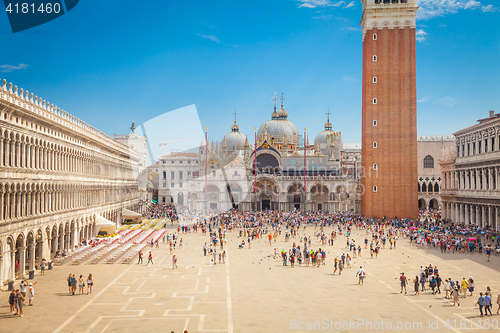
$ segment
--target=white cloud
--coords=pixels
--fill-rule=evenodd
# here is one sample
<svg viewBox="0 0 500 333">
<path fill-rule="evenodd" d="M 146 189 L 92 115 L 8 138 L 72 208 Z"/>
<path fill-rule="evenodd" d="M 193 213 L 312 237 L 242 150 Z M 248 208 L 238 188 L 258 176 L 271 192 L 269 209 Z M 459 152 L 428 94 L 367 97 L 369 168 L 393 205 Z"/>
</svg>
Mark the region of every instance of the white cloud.
<svg viewBox="0 0 500 333">
<path fill-rule="evenodd" d="M 432 95 L 428 95 L 430 96 L 427 96 L 417 100 L 417 102 L 421 103 L 425 103 L 429 102 L 433 100 L 433 96 Z"/>
<path fill-rule="evenodd" d="M 499 9 L 497 8 L 490 4 L 490 5 L 483 6 L 481 10 L 484 12 L 495 12 Z"/>
<path fill-rule="evenodd" d="M 357 79 L 349 76 L 345 76 L 341 79 L 346 82 L 358 83 L 360 81 Z"/>
<path fill-rule="evenodd" d="M 458 104 L 460 103 L 456 98 L 452 97 L 446 96 L 435 101 L 434 103 L 444 105 L 449 107 L 453 107 Z"/>
<path fill-rule="evenodd" d="M 350 8 L 354 8 L 355 6 L 355 1 L 352 1 L 344 7 L 345 9 Z"/>
<path fill-rule="evenodd" d="M 319 16 L 311 17 L 314 19 L 324 19 L 331 20 L 333 16 L 331 15 L 320 14 Z"/>
<path fill-rule="evenodd" d="M 199 34 L 197 35 L 203 38 L 208 39 L 217 43 L 220 43 L 220 39 L 216 36 L 212 35 L 210 35 Z"/>
<path fill-rule="evenodd" d="M 456 13 L 460 10 L 476 10 L 478 9 L 484 12 L 493 12 L 499 10 L 492 5 L 485 5 L 479 1 L 475 0 L 416 0 L 417 4 L 420 8 L 417 13 L 417 19 L 423 20 L 427 20 L 435 17 L 439 17 L 443 16 L 447 14 Z"/>
<path fill-rule="evenodd" d="M 416 32 L 416 41 L 421 42 L 425 41 L 428 34 L 422 29 L 417 29 Z"/>
<path fill-rule="evenodd" d="M 352 1 L 348 4 L 344 1 L 320 0 L 298 0 L 301 4 L 300 3 L 299 8 L 306 8 L 327 7 L 339 7 L 346 6 L 342 8 L 351 8 L 355 6 L 355 1 Z"/>
<path fill-rule="evenodd" d="M 346 28 L 342 28 L 342 30 L 357 31 L 361 31 L 361 28 L 351 27 L 344 27 Z"/>
<path fill-rule="evenodd" d="M 0 65 L 0 72 L 11 72 L 14 70 L 26 69 L 29 66 L 26 64 L 19 64 L 18 66 L 8 65 Z"/>
</svg>

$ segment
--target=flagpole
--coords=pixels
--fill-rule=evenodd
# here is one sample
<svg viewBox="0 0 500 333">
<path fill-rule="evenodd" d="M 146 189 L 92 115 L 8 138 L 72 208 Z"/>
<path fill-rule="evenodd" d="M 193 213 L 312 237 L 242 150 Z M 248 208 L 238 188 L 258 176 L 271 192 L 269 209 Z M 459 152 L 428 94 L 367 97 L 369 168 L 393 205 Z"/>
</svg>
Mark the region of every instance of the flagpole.
<svg viewBox="0 0 500 333">
<path fill-rule="evenodd" d="M 255 127 L 255 137 L 254 156 L 254 190 L 255 204 L 255 208 L 256 210 L 257 202 L 256 194 L 257 190 L 257 184 L 256 186 L 257 180 L 257 139 L 257 128 Z"/>
<path fill-rule="evenodd" d="M 304 127 L 304 191 L 304 213 L 306 210 L 306 127 Z"/>
<path fill-rule="evenodd" d="M 207 209 L 208 197 L 207 198 L 208 186 L 208 179 L 207 177 L 208 169 L 208 129 L 209 128 L 205 127 L 205 137 L 206 141 L 205 156 L 205 209 Z"/>
</svg>

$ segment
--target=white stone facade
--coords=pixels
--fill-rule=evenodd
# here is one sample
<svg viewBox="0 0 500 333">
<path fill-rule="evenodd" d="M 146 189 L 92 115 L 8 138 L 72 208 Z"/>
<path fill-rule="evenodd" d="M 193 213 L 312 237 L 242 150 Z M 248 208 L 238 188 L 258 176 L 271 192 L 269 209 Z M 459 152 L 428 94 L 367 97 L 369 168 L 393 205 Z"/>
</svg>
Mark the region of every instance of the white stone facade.
<svg viewBox="0 0 500 333">
<path fill-rule="evenodd" d="M 416 4 L 416 0 L 362 0 L 363 6 L 363 14 L 360 25 L 363 27 L 363 41 L 367 30 L 380 29 L 386 28 L 391 29 L 403 29 L 407 27 L 412 28 L 416 28 L 416 13 L 419 7 Z"/>
<path fill-rule="evenodd" d="M 453 222 L 479 225 L 483 227 L 490 227 L 495 230 L 499 227 L 500 200 L 500 115 L 490 111 L 490 118 L 480 119 L 478 124 L 454 133 L 456 140 L 456 155 L 448 160 L 441 163 L 442 175 L 444 182 L 442 197 L 443 205 L 443 216 Z"/>
<path fill-rule="evenodd" d="M 417 141 L 418 171 L 418 189 L 419 209 L 428 209 L 441 210 L 442 206 L 441 197 L 441 191 L 443 180 L 441 170 L 440 162 L 448 159 L 455 154 L 455 137 L 451 135 L 441 136 L 418 136 Z"/>
<path fill-rule="evenodd" d="M 44 258 L 49 262 L 57 250 L 72 249 L 83 239 L 89 238 L 94 231 L 97 214 L 117 223 L 121 219 L 121 208 L 139 211 L 145 207 L 145 191 L 139 189 L 135 176 L 139 157 L 125 146 L 90 125 L 31 94 L 4 81 L 0 88 L 0 272 L 0 286 L 15 278 L 14 262 L 18 261 L 20 266 L 18 277 L 23 278 L 26 269 L 31 270 Z"/>
</svg>

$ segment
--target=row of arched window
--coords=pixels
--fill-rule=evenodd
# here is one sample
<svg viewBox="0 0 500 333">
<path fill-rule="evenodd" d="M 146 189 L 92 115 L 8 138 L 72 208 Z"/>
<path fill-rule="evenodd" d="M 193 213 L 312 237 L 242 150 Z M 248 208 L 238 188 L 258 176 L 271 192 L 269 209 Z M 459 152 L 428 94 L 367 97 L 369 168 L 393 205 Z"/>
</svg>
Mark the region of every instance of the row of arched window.
<svg viewBox="0 0 500 333">
<path fill-rule="evenodd" d="M 26 217 L 79 208 L 84 208 L 103 203 L 110 203 L 123 201 L 137 198 L 137 187 L 125 184 L 120 187 L 114 186 L 107 186 L 109 187 L 89 185 L 63 185 L 59 184 L 45 185 L 33 183 L 20 183 L 14 184 L 8 183 L 4 183 L 0 185 L 0 220 L 6 220 Z"/>
<path fill-rule="evenodd" d="M 51 142 L 12 131 L 5 130 L 1 132 L 0 143 L 0 166 L 54 171 L 121 178 L 132 179 L 132 164 L 116 159 L 108 160 L 89 152 L 85 152 L 59 144 L 55 144 Z"/>
</svg>

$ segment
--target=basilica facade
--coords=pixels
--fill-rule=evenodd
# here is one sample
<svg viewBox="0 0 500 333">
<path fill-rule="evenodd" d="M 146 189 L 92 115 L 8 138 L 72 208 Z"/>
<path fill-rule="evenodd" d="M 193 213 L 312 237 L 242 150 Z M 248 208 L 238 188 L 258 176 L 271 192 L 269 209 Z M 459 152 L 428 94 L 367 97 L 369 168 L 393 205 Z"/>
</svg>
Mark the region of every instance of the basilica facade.
<svg viewBox="0 0 500 333">
<path fill-rule="evenodd" d="M 323 131 L 316 136 L 314 144 L 310 144 L 308 139 L 300 141 L 300 134 L 296 127 L 288 118 L 288 113 L 282 105 L 278 111 L 275 104 L 274 110 L 271 114 L 271 119 L 262 124 L 256 132 L 252 143 L 241 133 L 235 119 L 230 131 L 220 142 L 208 144 L 202 143 L 199 148 L 197 166 L 199 170 L 186 180 L 185 193 L 182 198 L 184 205 L 192 209 L 215 209 L 224 210 L 235 208 L 242 210 L 280 210 L 331 211 L 350 210 L 359 212 L 361 192 L 357 168 L 360 161 L 360 149 L 354 158 L 345 156 L 341 133 L 334 131 L 328 117 Z M 178 203 L 178 198 L 170 197 L 171 202 Z"/>
</svg>

